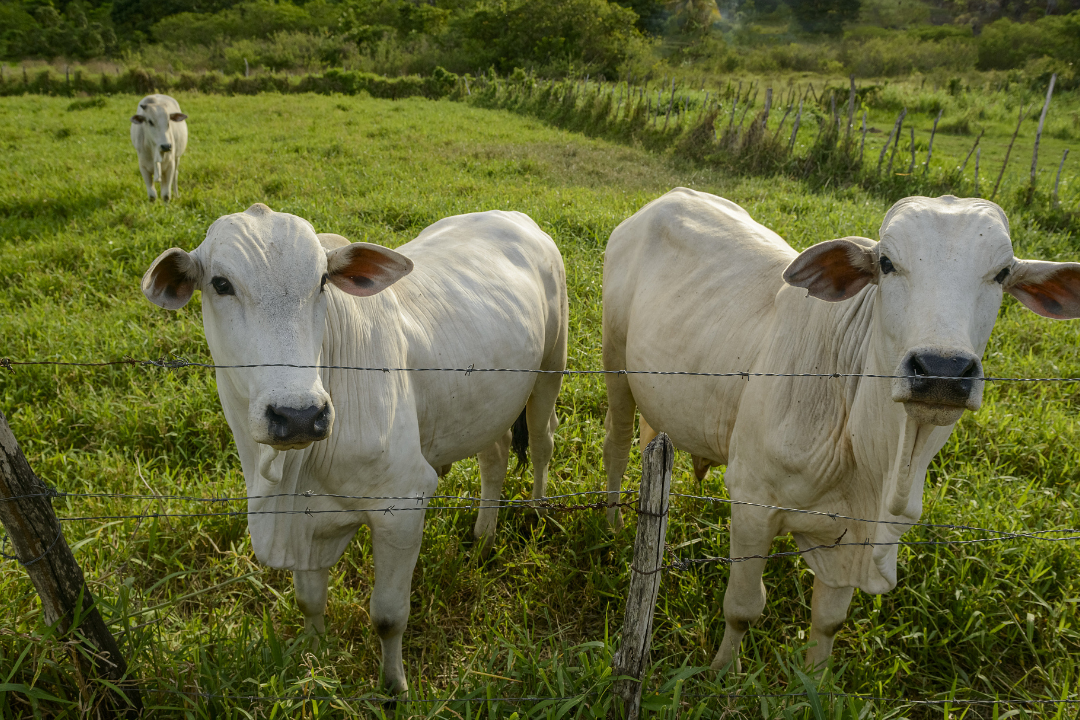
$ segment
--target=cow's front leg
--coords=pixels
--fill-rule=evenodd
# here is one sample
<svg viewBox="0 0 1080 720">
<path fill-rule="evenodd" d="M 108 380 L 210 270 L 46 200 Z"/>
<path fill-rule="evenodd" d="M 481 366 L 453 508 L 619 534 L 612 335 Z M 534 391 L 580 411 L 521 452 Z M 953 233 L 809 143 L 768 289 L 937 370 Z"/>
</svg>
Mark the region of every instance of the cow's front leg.
<svg viewBox="0 0 1080 720">
<path fill-rule="evenodd" d="M 846 619 L 854 588 L 850 587 L 840 588 L 832 588 L 825 584 L 819 576 L 815 576 L 812 597 L 812 621 L 810 635 L 810 642 L 816 644 L 807 649 L 806 664 L 812 669 L 820 669 L 825 666 L 831 655 L 835 635 Z"/>
<path fill-rule="evenodd" d="M 157 199 L 157 193 L 154 184 L 154 170 L 153 166 L 146 166 L 140 163 L 139 167 L 148 195 L 149 200 L 152 202 Z"/>
<path fill-rule="evenodd" d="M 742 638 L 751 626 L 756 623 L 765 608 L 766 592 L 762 579 L 765 563 L 763 559 L 737 559 L 757 555 L 767 555 L 775 532 L 768 515 L 755 508 L 736 506 L 732 508 L 730 556 L 734 561 L 731 565 L 729 581 L 723 601 L 725 629 L 721 645 L 711 665 L 712 670 L 719 671 L 734 663 L 734 672 L 741 672 L 739 653 Z"/>
<path fill-rule="evenodd" d="M 494 541 L 497 523 L 498 509 L 506 474 L 512 434 L 509 429 L 492 447 L 478 454 L 481 483 L 481 506 L 474 529 L 474 538 L 481 543 L 480 551 L 484 556 L 489 552 Z"/>
<path fill-rule="evenodd" d="M 370 616 L 381 641 L 383 682 L 392 693 L 406 692 L 408 688 L 402 660 L 402 635 L 409 619 L 411 579 L 419 553 L 422 537 L 425 510 L 402 509 L 395 512 L 371 513 L 369 523 L 371 531 L 374 566 L 374 581 L 370 604 Z M 429 469 L 431 476 L 428 495 L 434 492 L 436 476 L 433 469 Z"/>
<path fill-rule="evenodd" d="M 305 619 L 305 632 L 312 636 L 312 649 L 317 650 L 319 646 L 321 637 L 325 634 L 325 611 L 328 594 L 328 578 L 329 568 L 310 571 L 293 571 L 295 593 L 297 604 Z"/>
</svg>

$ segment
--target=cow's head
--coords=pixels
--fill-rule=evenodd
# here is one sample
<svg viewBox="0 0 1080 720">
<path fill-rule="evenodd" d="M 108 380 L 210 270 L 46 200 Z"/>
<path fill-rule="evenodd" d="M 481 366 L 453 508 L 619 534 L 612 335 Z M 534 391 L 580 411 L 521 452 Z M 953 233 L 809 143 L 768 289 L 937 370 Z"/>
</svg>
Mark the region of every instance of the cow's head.
<svg viewBox="0 0 1080 720">
<path fill-rule="evenodd" d="M 174 144 L 173 124 L 187 120 L 188 116 L 181 112 L 170 113 L 166 107 L 148 97 L 139 104 L 139 112 L 131 117 L 131 122 L 135 124 L 142 124 L 144 132 L 152 144 L 154 163 L 161 162 L 164 153 L 172 152 Z"/>
<path fill-rule="evenodd" d="M 274 212 L 265 205 L 255 204 L 243 213 L 224 216 L 211 225 L 202 244 L 190 253 L 175 247 L 159 255 L 142 278 L 142 291 L 151 302 L 168 309 L 178 309 L 187 303 L 196 289 L 201 289 L 205 334 L 216 365 L 318 365 L 326 323 L 328 284 L 359 298 L 374 295 L 411 272 L 413 262 L 392 250 L 367 243 L 330 242 L 327 250 L 308 222 L 291 214 Z M 227 378 L 234 392 L 247 399 L 247 426 L 253 440 L 280 450 L 301 448 L 331 435 L 335 410 L 316 369 L 309 367 L 254 367 L 230 371 Z"/>
<path fill-rule="evenodd" d="M 807 289 L 812 296 L 832 302 L 847 300 L 871 283 L 878 285 L 874 323 L 875 342 L 873 349 L 884 367 L 893 368 L 892 400 L 904 403 L 908 416 L 920 424 L 948 425 L 957 421 L 965 409 L 978 410 L 982 399 L 982 355 L 996 319 L 1004 291 L 1010 293 L 1031 310 L 1046 317 L 1064 319 L 1080 317 L 1080 264 L 1024 260 L 1013 257 L 1008 220 L 1000 207 L 990 201 L 945 196 L 940 198 L 910 197 L 896 203 L 888 212 L 879 231 L 880 243 L 863 238 L 844 238 L 820 243 L 801 253 L 786 270 L 783 277 L 789 284 Z"/>
</svg>

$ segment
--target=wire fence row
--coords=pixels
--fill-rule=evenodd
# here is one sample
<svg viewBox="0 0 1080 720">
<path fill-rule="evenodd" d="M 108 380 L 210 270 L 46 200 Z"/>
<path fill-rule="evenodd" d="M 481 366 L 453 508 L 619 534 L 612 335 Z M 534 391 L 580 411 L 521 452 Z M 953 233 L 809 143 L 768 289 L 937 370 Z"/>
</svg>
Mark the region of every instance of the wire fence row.
<svg viewBox="0 0 1080 720">
<path fill-rule="evenodd" d="M 169 512 L 151 511 L 121 514 L 106 514 L 58 517 L 59 522 L 137 520 L 179 518 L 281 515 L 304 515 L 312 517 L 327 514 L 380 513 L 392 515 L 399 512 L 416 511 L 454 512 L 487 509 L 518 509 L 545 512 L 570 512 L 619 508 L 641 514 L 642 510 L 629 500 L 614 502 L 607 500 L 608 491 L 584 491 L 550 496 L 540 500 L 502 499 L 485 499 L 467 495 L 359 496 L 330 493 L 300 492 L 245 496 L 203 497 L 197 496 L 94 493 L 67 493 L 48 486 L 45 492 L 0 498 L 0 502 L 31 498 L 121 499 L 127 501 L 189 501 L 201 503 L 221 503 L 288 498 L 350 500 L 382 503 L 365 507 L 254 510 L 250 509 L 201 512 Z M 858 541 L 843 542 L 850 528 L 838 528 L 841 532 L 835 541 L 792 551 L 729 557 L 679 558 L 647 572 L 631 566 L 634 573 L 651 574 L 667 570 L 684 571 L 700 565 L 713 564 L 729 565 L 756 559 L 764 560 L 805 555 L 814 551 L 848 547 L 958 546 L 1019 540 L 1060 542 L 1080 540 L 1080 529 L 1066 528 L 1031 531 L 1010 531 L 963 525 L 856 518 L 840 514 L 763 504 L 704 495 L 669 493 L 671 498 L 756 507 L 776 511 L 818 515 L 839 521 L 894 525 L 984 533 L 986 537 L 962 539 L 890 541 L 876 542 L 869 538 Z M 0 549 L 0 556 L 26 566 L 40 561 L 56 543 L 55 539 L 46 550 L 36 557 L 25 561 Z M 594 498 L 598 496 L 606 498 L 593 502 L 564 502 L 572 498 Z M 432 501 L 454 501 L 454 505 L 432 505 Z M 632 496 L 638 491 L 619 491 L 619 496 Z"/>
<path fill-rule="evenodd" d="M 932 375 L 898 375 L 865 373 L 813 372 L 795 373 L 742 371 L 720 372 L 666 370 L 637 370 L 615 369 L 575 370 L 568 369 L 554 370 L 519 368 L 447 367 L 402 367 L 277 363 L 219 364 L 194 361 L 174 356 L 173 358 L 147 359 L 126 358 L 108 361 L 80 361 L 38 360 L 22 361 L 0 358 L 0 367 L 14 373 L 17 366 L 103 367 L 121 365 L 167 369 L 197 368 L 212 369 L 240 369 L 275 368 L 362 371 L 384 373 L 436 372 L 461 373 L 468 376 L 474 373 L 509 373 L 548 374 L 568 376 L 583 375 L 633 375 L 676 376 L 749 379 L 774 377 L 839 379 L 848 378 L 905 379 L 987 382 L 1062 383 L 1080 383 L 1080 377 L 1021 377 L 991 376 L 967 378 Z"/>
<path fill-rule="evenodd" d="M 479 702 L 490 703 L 495 702 L 518 703 L 563 702 L 600 696 L 599 691 L 574 695 L 552 696 L 479 696 L 462 698 L 450 697 L 397 698 L 381 695 L 342 696 L 329 694 L 309 694 L 275 695 L 215 693 L 203 691 L 160 688 L 139 688 L 146 693 L 157 693 L 213 699 L 247 700 L 253 702 L 284 702 L 299 703 L 315 701 L 332 702 L 354 702 L 418 704 L 445 704 Z M 817 697 L 828 697 L 878 702 L 894 705 L 937 706 L 949 705 L 966 706 L 1059 706 L 1080 705 L 1080 698 L 1015 698 L 925 699 L 901 698 L 866 694 L 823 691 L 816 692 Z M 688 700 L 786 698 L 808 697 L 808 692 L 778 693 L 733 693 L 681 693 L 679 697 Z"/>
<path fill-rule="evenodd" d="M 307 491 L 256 495 L 209 497 L 182 495 L 65 492 L 46 485 L 42 492 L 0 499 L 0 502 L 33 498 L 122 500 L 136 502 L 189 502 L 214 505 L 293 498 L 377 503 L 362 507 L 219 510 L 200 512 L 152 512 L 62 516 L 60 522 L 138 520 L 165 518 L 230 517 L 283 514 L 312 516 L 341 513 L 393 513 L 419 510 L 440 512 L 473 511 L 487 508 L 563 512 L 606 510 L 615 507 L 637 513 L 644 512 L 630 499 L 637 491 L 619 491 L 620 501 L 610 501 L 608 491 L 586 491 L 549 496 L 540 500 L 510 499 L 486 499 L 468 495 L 364 496 Z M 629 565 L 633 572 L 644 574 L 688 570 L 705 564 L 725 564 L 796 556 L 843 547 L 918 546 L 954 546 L 1022 540 L 1060 542 L 1080 540 L 1080 529 L 1004 530 L 965 525 L 854 517 L 836 513 L 684 493 L 670 493 L 671 499 L 752 507 L 777 512 L 809 514 L 846 522 L 983 533 L 984 537 L 961 539 L 873 542 L 869 539 L 844 542 L 851 528 L 838 526 L 839 534 L 834 541 L 797 550 L 736 557 L 676 558 L 648 572 Z M 282 363 L 230 365 L 196 362 L 177 356 L 155 360 L 124 359 L 98 362 L 74 362 L 54 360 L 19 361 L 0 357 L 0 367 L 14 373 L 17 366 L 103 367 L 121 365 L 167 369 L 197 368 L 214 369 L 246 369 L 264 367 L 392 373 L 422 372 L 475 373 L 519 373 L 571 375 L 656 375 L 747 379 L 775 377 L 910 379 L 914 376 L 849 373 L 704 372 L 653 370 L 551 370 L 510 368 L 444 367 L 373 367 Z M 141 692 L 184 696 L 193 698 L 285 703 L 320 702 L 453 704 L 474 702 L 553 703 L 584 700 L 599 693 L 559 696 L 395 698 L 379 695 L 274 695 L 214 693 L 196 690 L 139 687 Z M 821 691 L 816 696 L 914 706 L 1059 706 L 1080 704 L 1080 698 L 1026 698 L 916 699 Z M 808 693 L 734 693 L 681 694 L 685 700 L 725 700 L 808 697 Z M 983 377 L 984 382 L 1034 382 L 1079 383 L 1080 377 L 1042 378 L 1014 377 Z M 63 536 L 62 530 L 39 556 L 26 561 L 5 552 L 7 537 L 0 549 L 0 556 L 27 566 L 42 560 Z M 919 380 L 958 380 L 954 377 L 919 375 Z"/>
</svg>

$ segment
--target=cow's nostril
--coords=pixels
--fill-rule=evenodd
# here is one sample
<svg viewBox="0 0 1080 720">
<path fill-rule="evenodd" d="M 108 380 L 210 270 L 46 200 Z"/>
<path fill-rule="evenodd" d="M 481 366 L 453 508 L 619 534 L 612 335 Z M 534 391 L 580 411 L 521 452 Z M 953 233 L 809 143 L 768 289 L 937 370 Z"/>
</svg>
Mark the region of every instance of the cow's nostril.
<svg viewBox="0 0 1080 720">
<path fill-rule="evenodd" d="M 928 375 L 929 373 L 926 367 L 918 356 L 912 356 L 910 363 L 913 375 Z"/>
<path fill-rule="evenodd" d="M 979 373 L 978 363 L 972 358 L 960 374 L 960 377 L 967 378 L 977 377 Z"/>
<path fill-rule="evenodd" d="M 166 152 L 171 151 L 172 145 L 170 144 L 162 144 L 161 146 L 160 144 L 160 149 L 164 152 Z"/>
<path fill-rule="evenodd" d="M 311 406 L 301 409 L 279 406 L 267 406 L 266 414 L 270 438 L 278 443 L 309 442 L 325 438 L 329 432 L 330 414 L 330 407 L 328 403 L 321 407 Z"/>
</svg>

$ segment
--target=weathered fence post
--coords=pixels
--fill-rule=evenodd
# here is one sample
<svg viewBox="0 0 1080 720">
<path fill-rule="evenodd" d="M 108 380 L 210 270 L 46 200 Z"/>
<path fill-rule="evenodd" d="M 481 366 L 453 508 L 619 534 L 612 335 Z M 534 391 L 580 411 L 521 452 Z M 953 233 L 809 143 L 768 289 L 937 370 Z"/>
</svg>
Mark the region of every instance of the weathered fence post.
<svg viewBox="0 0 1080 720">
<path fill-rule="evenodd" d="M 1017 125 L 1007 149 L 1000 173 L 994 186 L 990 199 L 993 200 L 996 195 L 1005 171 L 1013 145 L 1020 129 L 1021 125 L 1027 114 L 1027 110 L 1021 104 Z"/>
<path fill-rule="evenodd" d="M 1052 208 L 1056 208 L 1060 206 L 1058 193 L 1061 174 L 1067 157 L 1069 153 L 1069 149 L 1065 149 L 1060 163 L 1055 182 L 1053 191 L 1051 204 Z"/>
<path fill-rule="evenodd" d="M 614 719 L 638 720 L 644 675 L 648 661 L 652 632 L 654 611 L 661 579 L 667 525 L 671 478 L 674 456 L 673 444 L 665 433 L 660 433 L 647 447 L 643 453 L 637 529 L 631 575 L 620 646 L 613 659 L 613 675 L 628 676 L 636 679 L 617 681 L 614 687 L 615 699 L 608 717 Z"/>
<path fill-rule="evenodd" d="M 1052 73 L 1044 105 L 1039 120 L 1034 146 L 1032 163 L 1030 177 L 1030 186 L 1034 188 L 1036 180 L 1036 175 L 1038 151 L 1045 120 L 1050 104 L 1054 87 L 1056 80 L 1056 73 Z"/>
<path fill-rule="evenodd" d="M 59 631 L 65 634 L 72 630 L 72 617 L 81 617 L 75 637 L 82 645 L 75 652 L 78 668 L 85 680 L 100 679 L 104 682 L 98 686 L 106 690 L 106 705 L 100 709 L 103 717 L 139 717 L 142 711 L 141 695 L 127 677 L 126 663 L 115 640 L 97 609 L 82 572 L 64 538 L 49 499 L 56 493 L 33 473 L 4 416 L 0 411 L 0 519 L 15 550 L 15 558 L 26 569 L 40 596 L 46 622 L 50 625 L 58 624 Z M 122 688 L 124 697 L 104 684 Z"/>
<path fill-rule="evenodd" d="M 925 168 L 924 169 L 924 175 L 928 175 L 932 153 L 933 143 L 936 132 L 936 129 L 943 113 L 943 109 L 940 109 L 935 119 L 932 130 L 929 142 L 928 151 Z"/>
</svg>

